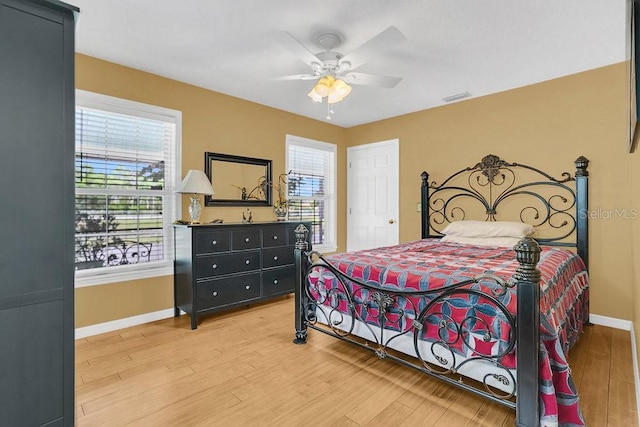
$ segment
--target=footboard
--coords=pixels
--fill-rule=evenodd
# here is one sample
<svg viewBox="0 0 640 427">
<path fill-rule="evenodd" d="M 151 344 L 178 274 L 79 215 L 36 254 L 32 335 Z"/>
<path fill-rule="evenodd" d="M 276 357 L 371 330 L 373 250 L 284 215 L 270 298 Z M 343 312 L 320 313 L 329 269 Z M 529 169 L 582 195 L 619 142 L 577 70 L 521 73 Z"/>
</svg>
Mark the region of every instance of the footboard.
<svg viewBox="0 0 640 427">
<path fill-rule="evenodd" d="M 539 347 L 540 343 L 539 289 L 540 273 L 536 268 L 540 255 L 540 248 L 534 239 L 526 237 L 514 248 L 519 265 L 515 275 L 507 280 L 487 274 L 429 291 L 389 289 L 383 286 L 370 284 L 345 274 L 316 252 L 307 252 L 306 239 L 308 231 L 302 224 L 296 230 L 295 344 L 304 344 L 307 339 L 307 329 L 311 328 L 372 351 L 380 358 L 387 358 L 509 407 L 516 409 L 517 426 L 536 426 L 540 423 L 538 392 Z M 506 295 L 514 286 L 517 297 L 517 318 L 505 306 Z M 489 320 L 487 312 L 495 316 Z"/>
</svg>

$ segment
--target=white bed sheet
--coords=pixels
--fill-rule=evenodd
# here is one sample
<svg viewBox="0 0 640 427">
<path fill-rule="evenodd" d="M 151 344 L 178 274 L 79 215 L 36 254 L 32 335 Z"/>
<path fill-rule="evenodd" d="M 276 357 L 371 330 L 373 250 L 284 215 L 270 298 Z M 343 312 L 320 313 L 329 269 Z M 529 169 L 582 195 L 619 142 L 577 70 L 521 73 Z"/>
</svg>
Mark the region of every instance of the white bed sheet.
<svg viewBox="0 0 640 427">
<path fill-rule="evenodd" d="M 515 395 L 515 386 L 516 370 L 497 366 L 489 361 L 477 359 L 462 365 L 455 373 L 489 385 L 500 390 L 505 393 Z M 349 333 L 351 329 L 351 334 L 367 340 L 372 348 L 376 349 L 382 347 L 376 344 L 374 333 L 378 336 L 377 342 L 380 342 L 380 327 L 369 325 L 344 313 L 340 313 L 331 319 L 334 327 Z M 470 358 L 459 354 L 450 352 L 439 346 L 432 346 L 433 343 L 418 339 L 418 348 L 423 360 L 439 367 L 450 369 L 452 365 L 460 366 L 462 362 Z M 407 355 L 416 358 L 416 364 L 421 365 L 415 350 L 413 332 L 413 327 L 412 331 L 402 334 L 394 330 L 384 329 L 384 341 L 388 347 Z M 317 322 L 325 325 L 329 328 L 326 314 L 332 312 L 325 307 L 324 311 L 319 305 L 316 309 Z M 433 353 L 448 360 L 449 364 L 445 365 L 437 360 Z M 355 322 L 352 331 L 351 322 Z"/>
</svg>

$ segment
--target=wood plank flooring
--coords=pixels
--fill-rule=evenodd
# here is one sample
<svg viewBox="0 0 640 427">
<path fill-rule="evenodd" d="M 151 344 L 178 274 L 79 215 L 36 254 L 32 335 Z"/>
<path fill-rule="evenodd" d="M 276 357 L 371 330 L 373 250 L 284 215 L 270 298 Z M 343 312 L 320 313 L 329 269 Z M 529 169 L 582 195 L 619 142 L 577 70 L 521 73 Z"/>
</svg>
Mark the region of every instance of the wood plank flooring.
<svg viewBox="0 0 640 427">
<path fill-rule="evenodd" d="M 203 318 L 197 330 L 190 330 L 188 317 L 173 318 L 87 338 L 76 341 L 76 423 L 78 427 L 109 426 L 300 426 L 304 425 L 325 426 L 512 426 L 516 423 L 513 411 L 482 398 L 447 385 L 386 360 L 379 360 L 375 355 L 312 330 L 307 345 L 293 345 L 293 297 L 285 297 L 274 301 Z M 570 363 L 588 427 L 637 426 L 636 401 L 629 332 L 598 326 L 588 328 L 570 355 Z"/>
</svg>

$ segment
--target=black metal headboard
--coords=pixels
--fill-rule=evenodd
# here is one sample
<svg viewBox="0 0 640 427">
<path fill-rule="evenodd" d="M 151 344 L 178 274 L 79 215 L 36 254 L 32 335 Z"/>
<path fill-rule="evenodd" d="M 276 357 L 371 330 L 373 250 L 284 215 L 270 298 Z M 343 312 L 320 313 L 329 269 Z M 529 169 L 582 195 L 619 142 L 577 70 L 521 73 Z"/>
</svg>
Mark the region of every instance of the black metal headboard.
<svg viewBox="0 0 640 427">
<path fill-rule="evenodd" d="M 505 220 L 526 222 L 539 229 L 545 229 L 546 234 L 534 236 L 539 243 L 550 246 L 574 247 L 588 268 L 588 168 L 589 160 L 582 156 L 575 161 L 576 172 L 574 176 L 567 172 L 562 173 L 562 178 L 558 179 L 536 168 L 523 164 L 507 162 L 490 153 L 474 166 L 463 169 L 453 174 L 438 185 L 435 181 L 430 183 L 427 172 L 422 173 L 421 201 L 422 223 L 422 238 L 442 236 L 441 230 L 450 222 L 466 219 L 482 219 L 488 221 Z M 511 218 L 500 214 L 503 210 L 512 213 Z M 520 218 L 513 218 L 514 211 Z"/>
</svg>

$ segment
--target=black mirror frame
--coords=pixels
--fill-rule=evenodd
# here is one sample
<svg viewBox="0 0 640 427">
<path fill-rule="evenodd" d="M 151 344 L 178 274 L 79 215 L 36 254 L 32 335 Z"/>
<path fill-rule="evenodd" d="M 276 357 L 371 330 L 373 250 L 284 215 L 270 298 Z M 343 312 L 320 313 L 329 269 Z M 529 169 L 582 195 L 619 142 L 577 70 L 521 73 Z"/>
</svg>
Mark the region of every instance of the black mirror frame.
<svg viewBox="0 0 640 427">
<path fill-rule="evenodd" d="M 205 206 L 271 206 L 272 202 L 272 193 L 271 189 L 272 177 L 272 162 L 271 160 L 215 153 L 209 152 L 205 152 L 205 165 L 204 169 L 205 173 L 211 182 L 212 175 L 211 165 L 213 161 L 221 161 L 262 166 L 265 166 L 265 177 L 267 184 L 265 188 L 265 200 L 257 200 L 249 199 L 245 200 L 239 199 L 215 199 L 214 196 L 205 195 Z M 215 190 L 215 182 L 213 185 Z"/>
</svg>

